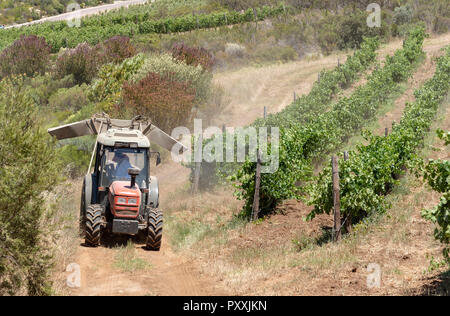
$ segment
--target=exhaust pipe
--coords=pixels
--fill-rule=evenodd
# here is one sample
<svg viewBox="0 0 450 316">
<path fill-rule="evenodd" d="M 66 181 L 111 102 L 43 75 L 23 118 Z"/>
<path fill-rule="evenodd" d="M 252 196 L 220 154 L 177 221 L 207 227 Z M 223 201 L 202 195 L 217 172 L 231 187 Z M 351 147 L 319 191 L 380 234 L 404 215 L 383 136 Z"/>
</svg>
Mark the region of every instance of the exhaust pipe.
<svg viewBox="0 0 450 316">
<path fill-rule="evenodd" d="M 131 178 L 131 182 L 130 187 L 133 188 L 136 184 L 136 178 L 139 174 L 140 173 L 140 169 L 136 168 L 129 168 L 128 170 L 128 174 L 129 174 Z"/>
</svg>

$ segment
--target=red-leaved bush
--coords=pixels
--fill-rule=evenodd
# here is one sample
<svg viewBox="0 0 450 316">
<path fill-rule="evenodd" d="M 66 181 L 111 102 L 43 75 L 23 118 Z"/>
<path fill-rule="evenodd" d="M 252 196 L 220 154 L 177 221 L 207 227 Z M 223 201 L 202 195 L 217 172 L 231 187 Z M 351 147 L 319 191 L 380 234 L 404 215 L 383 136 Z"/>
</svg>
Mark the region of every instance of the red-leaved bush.
<svg viewBox="0 0 450 316">
<path fill-rule="evenodd" d="M 136 52 L 135 48 L 132 46 L 128 37 L 120 36 L 115 36 L 93 47 L 86 43 L 79 44 L 75 49 L 68 49 L 59 56 L 56 62 L 55 69 L 55 78 L 62 78 L 68 75 L 72 74 L 78 84 L 85 83 L 90 83 L 97 74 L 101 66 L 107 63 L 120 63 L 125 59 L 134 56 Z"/>
<path fill-rule="evenodd" d="M 13 44 L 2 51 L 0 55 L 0 75 L 2 78 L 10 75 L 19 74 L 25 74 L 28 76 L 33 76 L 37 74 L 44 74 L 48 63 L 51 51 L 51 47 L 48 45 L 43 37 L 38 37 L 34 35 L 26 36 L 22 35 L 20 39 L 16 40 Z"/>
<path fill-rule="evenodd" d="M 185 62 L 186 64 L 194 66 L 200 65 L 206 70 L 210 71 L 214 63 L 214 57 L 205 48 L 197 47 L 190 47 L 182 43 L 176 43 L 172 48 L 172 55 L 174 58 Z"/>
<path fill-rule="evenodd" d="M 173 128 L 183 125 L 191 118 L 192 110 L 194 106 L 195 90 L 184 82 L 175 81 L 172 76 L 164 77 L 156 73 L 149 73 L 145 78 L 134 84 L 125 81 L 122 92 L 124 110 L 133 112 L 133 114 L 141 114 L 150 118 L 155 124 L 165 131 L 170 133 Z"/>
<path fill-rule="evenodd" d="M 97 50 L 86 43 L 81 43 L 75 48 L 64 51 L 57 59 L 55 67 L 55 78 L 62 78 L 68 75 L 72 74 L 77 84 L 90 83 L 98 71 L 100 64 Z"/>
<path fill-rule="evenodd" d="M 100 52 L 100 56 L 103 60 L 104 63 L 108 63 L 112 62 L 115 63 L 119 63 L 126 59 L 136 55 L 136 50 L 130 41 L 130 38 L 125 36 L 115 36 L 106 40 L 102 43 L 97 45 L 97 48 Z"/>
</svg>

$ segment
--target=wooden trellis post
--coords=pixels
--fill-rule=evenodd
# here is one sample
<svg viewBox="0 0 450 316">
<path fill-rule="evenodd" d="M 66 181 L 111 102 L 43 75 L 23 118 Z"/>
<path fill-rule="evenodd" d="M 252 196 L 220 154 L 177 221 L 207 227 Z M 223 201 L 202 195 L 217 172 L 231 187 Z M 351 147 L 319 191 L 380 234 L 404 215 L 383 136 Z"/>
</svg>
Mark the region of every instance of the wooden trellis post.
<svg viewBox="0 0 450 316">
<path fill-rule="evenodd" d="M 352 218 L 351 214 L 348 214 L 346 219 L 345 226 L 347 233 L 351 233 L 352 231 Z M 349 155 L 347 151 L 344 151 L 344 161 L 347 161 L 349 159 Z"/>
<path fill-rule="evenodd" d="M 334 221 L 333 234 L 334 232 L 333 240 L 338 242 L 341 238 L 341 225 L 340 202 L 339 174 L 338 163 L 338 159 L 336 156 L 332 156 L 332 169 L 333 191 L 334 214 Z"/>
<path fill-rule="evenodd" d="M 253 205 L 252 210 L 252 221 L 254 221 L 258 219 L 259 213 L 259 207 L 260 191 L 261 171 L 261 154 L 260 150 L 258 150 L 257 155 L 257 162 L 255 180 L 255 188 Z"/>
<path fill-rule="evenodd" d="M 389 132 L 389 130 L 386 126 L 385 131 L 385 137 L 387 137 Z"/>
<path fill-rule="evenodd" d="M 267 108 L 268 107 L 264 106 L 264 112 L 263 116 L 264 114 L 264 119 L 268 118 L 267 117 Z"/>
<path fill-rule="evenodd" d="M 197 142 L 197 147 L 194 154 L 195 160 L 195 167 L 193 184 L 192 193 L 195 194 L 198 192 L 199 182 L 201 170 L 202 150 L 202 134 L 200 134 L 198 139 Z"/>
</svg>

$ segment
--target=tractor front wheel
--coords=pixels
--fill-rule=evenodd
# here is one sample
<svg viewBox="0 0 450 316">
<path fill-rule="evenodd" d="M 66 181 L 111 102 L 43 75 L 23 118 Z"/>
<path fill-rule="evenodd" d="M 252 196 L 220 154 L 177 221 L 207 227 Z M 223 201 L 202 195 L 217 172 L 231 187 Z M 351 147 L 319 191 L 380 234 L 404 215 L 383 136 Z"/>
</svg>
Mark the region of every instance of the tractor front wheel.
<svg viewBox="0 0 450 316">
<path fill-rule="evenodd" d="M 163 214 L 160 210 L 152 209 L 149 214 L 147 239 L 146 246 L 148 250 L 160 251 L 162 236 L 163 222 Z"/>
<path fill-rule="evenodd" d="M 97 205 L 91 205 L 86 209 L 85 230 L 85 243 L 87 246 L 96 247 L 100 245 L 101 233 L 102 214 L 102 210 L 101 206 Z"/>
</svg>

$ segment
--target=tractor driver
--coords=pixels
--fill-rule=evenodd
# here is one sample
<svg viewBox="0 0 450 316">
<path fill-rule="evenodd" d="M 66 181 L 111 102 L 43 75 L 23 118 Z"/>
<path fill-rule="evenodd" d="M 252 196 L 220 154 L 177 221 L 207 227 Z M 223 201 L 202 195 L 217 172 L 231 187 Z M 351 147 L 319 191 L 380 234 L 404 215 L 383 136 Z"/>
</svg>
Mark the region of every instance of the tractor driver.
<svg viewBox="0 0 450 316">
<path fill-rule="evenodd" d="M 129 160 L 129 156 L 121 152 L 116 152 L 112 160 L 116 164 L 115 173 L 115 177 L 118 178 L 129 178 L 128 171 L 129 168 L 133 168 Z"/>
</svg>

